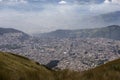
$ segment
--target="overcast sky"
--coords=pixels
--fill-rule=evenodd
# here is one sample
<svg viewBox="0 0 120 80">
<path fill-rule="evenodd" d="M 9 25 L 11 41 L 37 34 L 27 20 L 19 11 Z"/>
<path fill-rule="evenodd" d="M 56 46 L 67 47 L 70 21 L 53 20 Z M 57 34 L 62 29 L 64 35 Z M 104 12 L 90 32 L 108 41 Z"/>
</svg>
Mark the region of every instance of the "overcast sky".
<svg viewBox="0 0 120 80">
<path fill-rule="evenodd" d="M 12 2 L 6 3 L 8 2 L 0 2 L 0 27 L 6 27 L 18 29 L 31 34 L 32 33 L 36 33 L 47 32 L 52 31 L 58 29 L 75 29 L 88 28 L 99 27 L 103 27 L 105 24 L 103 20 L 102 22 L 102 19 L 97 20 L 92 17 L 99 16 L 102 14 L 105 14 L 116 11 L 120 11 L 120 0 L 114 0 L 111 2 L 110 2 L 107 0 L 106 1 L 100 4 L 91 4 L 93 3 L 85 4 L 81 4 L 73 3 L 73 4 L 66 1 L 61 1 L 56 4 L 50 4 L 46 3 L 42 4 L 38 3 L 39 4 L 35 4 L 24 2 L 18 3 Z"/>
</svg>

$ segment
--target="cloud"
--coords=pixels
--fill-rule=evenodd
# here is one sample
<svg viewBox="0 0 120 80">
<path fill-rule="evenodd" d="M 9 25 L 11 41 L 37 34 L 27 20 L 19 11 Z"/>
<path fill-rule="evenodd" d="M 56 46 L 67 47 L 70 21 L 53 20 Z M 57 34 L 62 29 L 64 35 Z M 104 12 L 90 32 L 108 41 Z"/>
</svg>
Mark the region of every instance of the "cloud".
<svg viewBox="0 0 120 80">
<path fill-rule="evenodd" d="M 109 3 L 114 4 L 120 4 L 120 0 L 105 0 L 104 3 L 111 4 Z"/>
<path fill-rule="evenodd" d="M 108 0 L 105 0 L 104 3 L 110 3 L 112 1 Z"/>
<path fill-rule="evenodd" d="M 118 4 L 113 4 L 109 3 L 109 4 L 104 3 L 102 4 L 98 4 L 92 5 L 90 6 L 90 10 L 93 12 L 98 12 L 96 13 L 100 14 L 108 13 L 116 11 L 120 11 L 120 5 Z"/>
<path fill-rule="evenodd" d="M 62 0 L 63 1 L 61 1 L 57 3 L 64 5 L 62 4 L 67 4 L 67 2 Z"/>
<path fill-rule="evenodd" d="M 111 0 L 112 3 L 119 3 L 120 5 L 120 0 Z"/>
<path fill-rule="evenodd" d="M 38 5 L 30 4 L 26 4 L 21 6 L 19 5 L 14 5 L 13 7 L 8 8 L 10 7 L 5 8 L 2 6 L 3 8 L 0 9 L 0 26 L 3 27 L 10 27 L 18 29 L 28 33 L 42 32 L 46 32 L 58 29 L 76 29 L 85 28 L 98 27 L 103 26 L 105 25 L 104 21 L 95 19 L 94 21 L 93 17 L 96 16 L 103 14 L 108 13 L 115 11 L 119 11 L 120 9 L 119 10 L 120 5 L 106 4 L 102 3 L 104 4 L 68 4 L 64 5 L 50 4 L 42 4 L 44 5 L 36 4 Z M 16 8 L 13 8 L 14 7 Z"/>
</svg>

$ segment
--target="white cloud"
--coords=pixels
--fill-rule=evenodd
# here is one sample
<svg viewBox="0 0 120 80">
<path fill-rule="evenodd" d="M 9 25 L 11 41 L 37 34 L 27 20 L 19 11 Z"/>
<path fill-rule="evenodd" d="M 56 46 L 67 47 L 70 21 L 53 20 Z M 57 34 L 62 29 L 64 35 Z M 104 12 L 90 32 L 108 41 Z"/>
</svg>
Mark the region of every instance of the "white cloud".
<svg viewBox="0 0 120 80">
<path fill-rule="evenodd" d="M 109 0 L 105 0 L 104 3 L 111 3 L 111 1 Z"/>
<path fill-rule="evenodd" d="M 120 0 L 113 0 L 110 2 L 115 3 L 120 3 Z"/>
<path fill-rule="evenodd" d="M 107 4 L 109 3 L 114 4 L 120 4 L 120 0 L 105 0 L 104 3 L 108 3 Z"/>
<path fill-rule="evenodd" d="M 62 0 L 58 3 L 62 5 L 67 4 L 67 2 Z"/>
<path fill-rule="evenodd" d="M 90 6 L 90 11 L 93 12 L 100 14 L 108 13 L 116 11 L 120 11 L 120 5 L 118 4 L 109 3 L 109 4 L 104 3 L 102 4 L 95 4 Z"/>
</svg>

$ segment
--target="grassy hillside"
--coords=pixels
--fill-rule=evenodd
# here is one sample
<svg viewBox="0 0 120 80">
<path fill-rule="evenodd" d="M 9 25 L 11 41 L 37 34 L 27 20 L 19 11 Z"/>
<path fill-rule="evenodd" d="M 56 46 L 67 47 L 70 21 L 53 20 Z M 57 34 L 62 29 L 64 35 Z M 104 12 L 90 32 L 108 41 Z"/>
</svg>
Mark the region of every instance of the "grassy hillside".
<svg viewBox="0 0 120 80">
<path fill-rule="evenodd" d="M 79 80 L 79 75 L 81 75 L 77 72 L 70 71 L 68 70 L 58 71 L 54 71 L 49 69 L 44 66 L 38 64 L 38 63 L 21 56 L 10 53 L 8 53 L 0 52 L 0 80 L 72 80 L 76 79 L 74 80 Z"/>
<path fill-rule="evenodd" d="M 116 60 L 100 66 L 94 69 L 93 69 L 86 71 L 79 73 L 81 72 L 76 72 L 68 70 L 60 70 L 54 71 L 47 68 L 43 66 L 38 64 L 38 63 L 21 56 L 12 54 L 10 52 L 9 54 L 7 53 L 0 52 L 0 80 L 120 80 L 120 59 Z"/>
<path fill-rule="evenodd" d="M 42 66 L 37 65 L 36 63 L 24 57 L 16 55 L 6 53 L 0 52 L 0 80 L 54 80 L 53 77 L 53 73 L 52 75 L 51 71 L 48 70 Z"/>
<path fill-rule="evenodd" d="M 120 59 L 113 61 L 108 63 L 95 68 L 90 70 L 79 73 L 80 72 L 75 72 L 67 70 L 59 71 L 55 73 L 59 73 L 55 75 L 57 75 L 57 79 L 60 80 L 120 80 Z"/>
<path fill-rule="evenodd" d="M 120 59 L 113 61 L 106 64 L 100 66 L 94 69 L 93 69 L 83 72 L 80 78 L 82 79 L 80 80 L 120 80 Z"/>
</svg>

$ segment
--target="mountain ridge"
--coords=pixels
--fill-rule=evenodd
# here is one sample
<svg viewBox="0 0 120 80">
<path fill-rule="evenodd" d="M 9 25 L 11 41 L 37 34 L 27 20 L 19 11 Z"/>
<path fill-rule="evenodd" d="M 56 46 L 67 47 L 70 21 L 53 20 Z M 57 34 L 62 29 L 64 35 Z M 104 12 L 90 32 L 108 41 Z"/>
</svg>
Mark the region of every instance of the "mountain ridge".
<svg viewBox="0 0 120 80">
<path fill-rule="evenodd" d="M 43 34 L 42 35 L 41 37 L 45 37 L 48 38 L 46 37 L 51 38 L 107 38 L 116 40 L 120 40 L 120 36 L 119 33 L 120 35 L 119 29 L 120 31 L 120 26 L 118 25 L 113 25 L 109 26 L 100 28 L 86 29 L 71 30 L 58 30 Z"/>
<path fill-rule="evenodd" d="M 22 41 L 27 39 L 31 36 L 29 35 L 28 34 L 16 29 L 12 28 L 1 28 L 0 26 L 0 36 L 3 37 L 5 36 L 3 35 L 7 35 L 9 37 L 13 36 L 14 37 L 18 37 L 21 41 L 22 39 Z"/>
<path fill-rule="evenodd" d="M 0 27 L 0 35 L 1 35 L 5 33 L 24 33 L 25 35 L 25 33 L 19 30 L 12 28 L 4 28 Z"/>
</svg>

